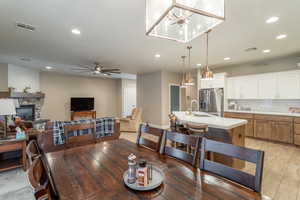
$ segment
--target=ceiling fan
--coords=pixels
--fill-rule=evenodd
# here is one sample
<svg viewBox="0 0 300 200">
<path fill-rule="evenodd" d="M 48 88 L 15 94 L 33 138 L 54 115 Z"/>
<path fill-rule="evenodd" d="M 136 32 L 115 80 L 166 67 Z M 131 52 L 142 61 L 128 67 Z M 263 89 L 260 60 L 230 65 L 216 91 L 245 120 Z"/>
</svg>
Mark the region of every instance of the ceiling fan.
<svg viewBox="0 0 300 200">
<path fill-rule="evenodd" d="M 121 73 L 119 68 L 107 68 L 103 66 L 100 63 L 96 62 L 95 61 L 93 66 L 79 66 L 78 68 L 74 68 L 71 70 L 76 71 L 82 73 L 92 73 L 94 75 L 102 74 L 106 75 L 119 74 Z"/>
</svg>

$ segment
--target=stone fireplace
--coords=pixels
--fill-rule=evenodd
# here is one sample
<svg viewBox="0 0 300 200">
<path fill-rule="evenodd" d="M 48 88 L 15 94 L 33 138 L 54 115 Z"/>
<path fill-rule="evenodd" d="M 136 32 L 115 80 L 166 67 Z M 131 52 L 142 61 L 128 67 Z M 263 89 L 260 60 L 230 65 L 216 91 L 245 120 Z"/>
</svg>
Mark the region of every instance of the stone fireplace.
<svg viewBox="0 0 300 200">
<path fill-rule="evenodd" d="M 24 116 L 19 116 L 23 119 L 27 121 L 32 121 L 39 120 L 41 117 L 41 110 L 43 103 L 43 99 L 37 98 L 18 98 L 17 100 L 19 105 L 17 109 L 16 110 L 18 114 L 22 115 Z"/>
<path fill-rule="evenodd" d="M 32 105 L 21 105 L 17 108 L 16 109 L 17 116 L 21 117 L 23 120 L 28 121 L 35 121 L 35 105 L 31 104 Z"/>
</svg>

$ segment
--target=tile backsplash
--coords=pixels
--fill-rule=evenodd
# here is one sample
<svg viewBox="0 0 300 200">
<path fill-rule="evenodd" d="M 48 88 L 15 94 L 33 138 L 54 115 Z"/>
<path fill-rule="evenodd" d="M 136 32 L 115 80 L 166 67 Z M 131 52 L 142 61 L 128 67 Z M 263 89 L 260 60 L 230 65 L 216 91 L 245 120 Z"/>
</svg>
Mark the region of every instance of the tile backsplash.
<svg viewBox="0 0 300 200">
<path fill-rule="evenodd" d="M 294 100 L 269 100 L 246 99 L 248 100 L 242 99 L 244 100 L 238 99 L 234 99 L 236 100 L 228 100 L 228 109 L 232 109 L 231 105 L 236 104 L 236 109 L 239 110 L 248 110 L 255 111 L 274 112 L 281 112 L 285 113 L 289 112 L 289 107 L 299 107 L 300 109 L 300 99 Z"/>
</svg>

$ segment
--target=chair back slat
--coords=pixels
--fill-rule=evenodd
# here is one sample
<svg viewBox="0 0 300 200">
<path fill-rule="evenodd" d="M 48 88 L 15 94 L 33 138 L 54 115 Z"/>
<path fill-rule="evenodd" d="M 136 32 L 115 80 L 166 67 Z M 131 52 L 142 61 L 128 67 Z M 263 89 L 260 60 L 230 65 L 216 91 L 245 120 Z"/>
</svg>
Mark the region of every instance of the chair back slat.
<svg viewBox="0 0 300 200">
<path fill-rule="evenodd" d="M 66 138 L 66 144 L 69 146 L 75 146 L 94 143 L 96 142 L 96 136 L 95 138 L 96 132 L 96 127 L 95 122 L 93 122 L 91 123 L 72 124 L 68 124 L 64 125 L 64 131 Z M 83 135 L 73 136 L 69 136 L 68 133 L 72 131 L 88 130 L 86 129 L 91 129 L 93 130 L 92 133 L 85 134 Z"/>
<path fill-rule="evenodd" d="M 34 161 L 34 159 L 41 155 L 40 152 L 40 151 L 37 144 L 35 140 L 31 140 L 28 144 L 26 148 L 26 153 L 29 163 L 29 165 L 32 165 L 33 161 Z"/>
<path fill-rule="evenodd" d="M 192 154 L 188 154 L 187 152 L 174 148 L 166 146 L 164 152 L 165 154 L 176 158 L 184 161 L 190 164 L 193 164 L 194 160 L 194 156 Z"/>
<path fill-rule="evenodd" d="M 192 136 L 179 133 L 175 132 L 166 131 L 165 134 L 164 142 L 162 150 L 161 154 L 162 153 L 172 157 L 182 160 L 190 164 L 195 167 L 197 163 L 196 161 L 197 157 L 197 153 L 199 148 L 199 143 L 200 137 Z M 190 153 L 171 147 L 167 146 L 167 141 L 169 140 L 172 142 L 176 142 L 187 145 L 194 148 L 195 150 L 191 155 Z"/>
<path fill-rule="evenodd" d="M 247 187 L 257 192 L 261 192 L 261 187 L 263 170 L 264 152 L 259 150 L 255 150 L 247 148 L 235 146 L 231 144 L 215 141 L 204 138 L 203 137 L 201 146 L 200 169 L 203 170 L 208 171 L 216 174 L 235 182 Z M 219 163 L 214 162 L 205 158 L 206 152 L 218 153 L 245 161 L 251 162 L 256 164 L 256 169 L 255 176 L 224 165 Z"/>
<path fill-rule="evenodd" d="M 171 140 L 172 141 L 180 143 L 189 145 L 193 146 L 197 146 L 196 145 L 198 141 L 199 140 L 195 140 L 195 137 L 186 135 L 187 134 L 183 134 L 175 132 L 167 132 L 167 139 Z"/>
<path fill-rule="evenodd" d="M 140 124 L 139 133 L 138 132 L 137 143 L 138 145 L 146 147 L 151 149 L 157 152 L 160 150 L 162 139 L 164 131 L 165 130 L 161 129 L 149 126 L 150 125 Z M 155 142 L 146 138 L 142 137 L 145 134 L 152 135 L 158 137 L 158 142 Z"/>
<path fill-rule="evenodd" d="M 254 182 L 255 177 L 254 176 L 244 172 L 235 169 L 219 163 L 208 160 L 207 159 L 204 163 L 203 170 L 209 171 L 220 176 L 230 179 L 230 180 L 248 187 L 250 188 L 254 188 L 255 185 Z"/>
</svg>

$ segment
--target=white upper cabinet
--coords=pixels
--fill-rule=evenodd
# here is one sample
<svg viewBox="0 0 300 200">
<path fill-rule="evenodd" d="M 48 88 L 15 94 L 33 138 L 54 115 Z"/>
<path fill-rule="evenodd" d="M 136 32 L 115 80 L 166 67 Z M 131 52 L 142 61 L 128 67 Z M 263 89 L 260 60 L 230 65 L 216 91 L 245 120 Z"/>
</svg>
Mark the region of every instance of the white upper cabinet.
<svg viewBox="0 0 300 200">
<path fill-rule="evenodd" d="M 266 74 L 258 75 L 258 98 L 261 99 L 273 99 L 278 98 L 277 85 L 277 77 L 275 73 L 269 73 L 271 74 Z"/>
<path fill-rule="evenodd" d="M 228 78 L 227 81 L 227 85 L 226 90 L 228 100 L 229 99 L 238 99 L 236 83 L 237 78 Z"/>
<path fill-rule="evenodd" d="M 239 77 L 237 80 L 236 86 L 238 87 L 237 95 L 239 99 L 252 99 L 257 98 L 258 94 L 258 80 L 256 76 L 242 76 L 244 77 Z"/>
<path fill-rule="evenodd" d="M 277 73 L 277 84 L 278 90 L 277 98 L 282 99 L 300 99 L 300 72 L 298 71 L 290 71 L 286 72 L 283 72 Z"/>
<path fill-rule="evenodd" d="M 227 98 L 230 99 L 250 99 L 257 98 L 258 94 L 258 82 L 255 76 L 241 76 L 243 77 L 238 77 L 228 78 L 227 81 Z"/>
<path fill-rule="evenodd" d="M 199 88 L 203 89 L 214 88 L 224 88 L 225 84 L 225 78 L 226 74 L 224 73 L 216 73 L 218 74 L 214 74 L 214 79 L 212 80 L 200 80 L 200 84 Z"/>
<path fill-rule="evenodd" d="M 300 99 L 300 70 L 294 70 L 296 71 L 291 71 L 274 73 L 270 73 L 255 75 L 235 77 L 227 79 L 227 86 L 226 90 L 228 99 Z"/>
</svg>

